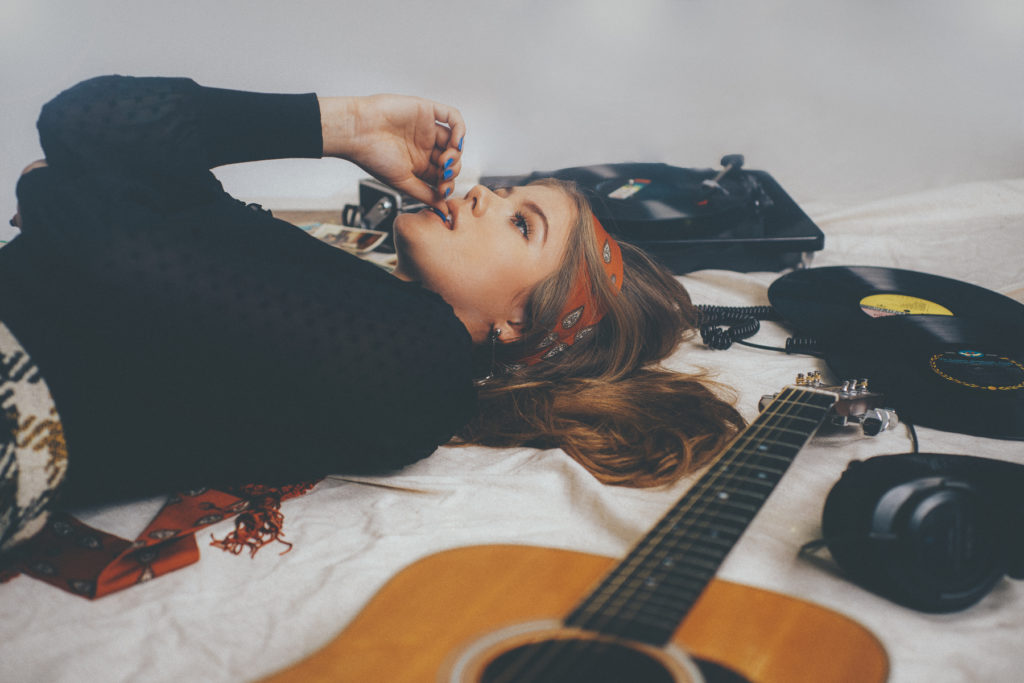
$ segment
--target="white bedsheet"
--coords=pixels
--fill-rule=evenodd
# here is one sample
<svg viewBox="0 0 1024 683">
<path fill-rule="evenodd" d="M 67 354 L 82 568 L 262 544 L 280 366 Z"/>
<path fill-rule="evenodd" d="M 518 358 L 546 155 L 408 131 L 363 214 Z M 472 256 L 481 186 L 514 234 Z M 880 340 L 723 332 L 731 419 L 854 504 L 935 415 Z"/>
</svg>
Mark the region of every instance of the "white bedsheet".
<svg viewBox="0 0 1024 683">
<path fill-rule="evenodd" d="M 602 486 L 559 450 L 446 448 L 400 473 L 359 483 L 330 477 L 308 495 L 284 502 L 285 532 L 295 549 L 279 556 L 271 544 L 250 561 L 206 546 L 210 532 L 221 537 L 232 527 L 228 521 L 200 534 L 201 562 L 132 589 L 90 602 L 22 576 L 0 587 L 0 681 L 240 681 L 266 675 L 316 650 L 341 630 L 388 578 L 413 561 L 441 549 L 473 544 L 520 543 L 622 556 L 695 480 L 691 477 L 666 490 L 636 490 Z M 894 683 L 1020 681 L 1024 664 L 1024 583 L 1005 580 L 975 607 L 952 615 L 927 615 L 896 606 L 841 579 L 824 551 L 817 560 L 798 557 L 797 548 L 820 534 L 820 512 L 826 494 L 850 460 L 911 449 L 903 428 L 871 439 L 855 430 L 818 434 L 803 451 L 721 569 L 720 577 L 789 594 L 847 614 L 877 634 L 887 649 Z M 924 271 L 977 284 L 1024 301 L 1024 179 L 963 185 L 856 206 L 804 204 L 804 208 L 826 234 L 826 249 L 816 255 L 814 265 L 876 265 Z M 671 367 L 706 366 L 738 391 L 741 411 L 753 418 L 758 398 L 791 382 L 797 372 L 826 367 L 815 359 L 740 347 L 717 353 L 688 342 L 671 360 Z M 740 305 L 767 303 L 766 288 L 780 274 L 703 271 L 682 277 L 697 303 Z M 921 450 L 976 455 L 1024 462 L 1024 442 L 987 439 L 918 428 Z M 144 526 L 161 502 L 153 499 L 89 512 L 85 521 L 130 537 Z M 767 323 L 754 341 L 779 344 L 788 336 L 784 329 Z M 367 485 L 378 482 L 415 491 Z"/>
</svg>

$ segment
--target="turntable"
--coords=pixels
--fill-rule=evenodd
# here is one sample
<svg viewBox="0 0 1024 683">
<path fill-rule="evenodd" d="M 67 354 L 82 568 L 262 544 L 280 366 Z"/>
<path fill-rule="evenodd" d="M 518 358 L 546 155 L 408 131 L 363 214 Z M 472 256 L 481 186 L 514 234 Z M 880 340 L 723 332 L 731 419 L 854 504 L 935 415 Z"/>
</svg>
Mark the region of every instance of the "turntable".
<svg viewBox="0 0 1024 683">
<path fill-rule="evenodd" d="M 701 269 L 724 269 L 742 272 L 777 271 L 809 264 L 812 254 L 824 247 L 824 234 L 767 172 L 743 169 L 743 155 L 727 155 L 721 160 L 722 169 L 681 168 L 659 163 L 621 163 L 567 168 L 550 172 L 535 172 L 524 175 L 480 177 L 480 183 L 491 188 L 522 185 L 544 177 L 574 181 L 591 202 L 593 210 L 606 229 L 617 238 L 640 247 L 678 274 Z M 347 224 L 389 231 L 397 213 L 420 210 L 425 206 L 372 179 L 360 181 L 360 221 L 346 220 Z"/>
<path fill-rule="evenodd" d="M 547 173 L 537 172 L 522 176 L 482 176 L 481 183 L 490 187 L 521 185 L 542 178 L 551 177 L 575 182 L 588 198 L 597 217 L 613 236 L 642 248 L 676 273 L 712 268 L 739 271 L 776 271 L 808 264 L 813 253 L 824 248 L 824 234 L 766 171 L 743 170 L 744 156 L 736 154 L 721 158 L 722 169 L 681 168 L 659 163 L 623 163 L 568 168 Z"/>
</svg>

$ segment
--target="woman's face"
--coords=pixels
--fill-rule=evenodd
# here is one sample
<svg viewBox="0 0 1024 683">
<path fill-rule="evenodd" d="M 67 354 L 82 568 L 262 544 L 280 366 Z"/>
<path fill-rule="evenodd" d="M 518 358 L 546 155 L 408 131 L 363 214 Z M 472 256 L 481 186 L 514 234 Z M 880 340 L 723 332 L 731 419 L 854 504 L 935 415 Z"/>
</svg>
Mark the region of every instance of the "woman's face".
<svg viewBox="0 0 1024 683">
<path fill-rule="evenodd" d="M 447 223 L 429 208 L 415 214 L 401 214 L 395 219 L 394 230 L 398 261 L 395 273 L 400 278 L 419 282 L 445 299 L 478 343 L 485 340 L 492 327 L 501 328 L 501 341 L 508 342 L 519 335 L 516 324 L 523 321 L 523 307 L 530 292 L 541 282 L 553 274 L 562 262 L 571 229 L 577 219 L 575 204 L 566 193 L 553 187 L 535 185 L 491 191 L 478 184 L 462 198 L 447 201 L 451 222 Z"/>
</svg>

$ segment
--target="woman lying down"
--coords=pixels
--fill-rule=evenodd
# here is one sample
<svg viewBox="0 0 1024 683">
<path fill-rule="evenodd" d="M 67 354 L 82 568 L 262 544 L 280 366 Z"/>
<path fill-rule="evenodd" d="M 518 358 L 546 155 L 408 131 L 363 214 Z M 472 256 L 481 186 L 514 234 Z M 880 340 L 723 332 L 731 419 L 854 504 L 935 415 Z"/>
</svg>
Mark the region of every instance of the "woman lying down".
<svg viewBox="0 0 1024 683">
<path fill-rule="evenodd" d="M 452 196 L 467 127 L 456 108 L 406 96 L 339 97 L 263 94 L 207 88 L 185 79 L 104 77 L 77 84 L 44 106 L 37 125 L 46 160 L 29 166 L 17 185 L 19 235 L 0 250 L 0 394 L 4 423 L 0 433 L 0 544 L 7 550 L 42 528 L 47 511 L 204 486 L 303 481 L 330 473 L 381 473 L 415 462 L 445 443 L 561 448 L 603 482 L 636 487 L 667 483 L 707 462 L 741 425 L 741 417 L 698 378 L 658 368 L 695 324 L 695 310 L 681 284 L 637 249 L 610 237 L 572 184 L 548 181 L 493 191 L 478 185 L 461 198 Z M 392 275 L 228 195 L 209 169 L 227 164 L 266 159 L 323 156 L 346 158 L 380 180 L 428 204 L 428 210 L 399 215 L 393 224 L 398 264 Z"/>
</svg>

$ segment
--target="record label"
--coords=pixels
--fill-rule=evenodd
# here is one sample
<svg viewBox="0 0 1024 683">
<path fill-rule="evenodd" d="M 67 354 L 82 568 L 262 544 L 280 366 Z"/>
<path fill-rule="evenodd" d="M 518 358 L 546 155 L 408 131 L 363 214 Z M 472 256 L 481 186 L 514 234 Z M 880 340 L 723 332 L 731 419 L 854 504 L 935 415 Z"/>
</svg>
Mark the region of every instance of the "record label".
<svg viewBox="0 0 1024 683">
<path fill-rule="evenodd" d="M 873 318 L 898 315 L 944 315 L 950 316 L 954 315 L 950 310 L 939 304 L 928 300 L 912 296 L 896 294 L 874 294 L 860 299 L 860 306 L 862 311 Z"/>
<path fill-rule="evenodd" d="M 1009 391 L 1024 389 L 1024 365 L 1018 361 L 998 355 L 970 350 L 938 353 L 931 357 L 929 364 L 933 372 L 948 381 L 966 387 L 991 391 Z"/>
<path fill-rule="evenodd" d="M 623 200 L 628 199 L 649 185 L 651 181 L 646 179 L 630 179 L 628 182 L 618 187 L 607 195 L 609 198 Z"/>
</svg>

